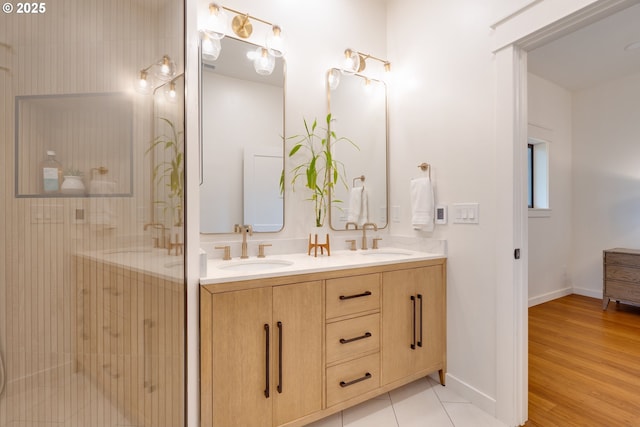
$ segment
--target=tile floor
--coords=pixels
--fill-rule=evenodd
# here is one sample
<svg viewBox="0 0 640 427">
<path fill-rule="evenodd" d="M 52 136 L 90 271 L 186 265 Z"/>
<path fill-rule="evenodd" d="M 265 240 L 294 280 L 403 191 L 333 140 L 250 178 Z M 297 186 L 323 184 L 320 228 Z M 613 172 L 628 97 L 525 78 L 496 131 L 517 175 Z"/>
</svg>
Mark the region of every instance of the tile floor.
<svg viewBox="0 0 640 427">
<path fill-rule="evenodd" d="M 506 426 L 431 378 L 424 378 L 312 424 L 307 427 L 500 427 Z M 54 386 L 38 387 L 24 394 L 20 393 L 10 397 L 8 404 L 19 413 L 18 420 L 9 421 L 0 416 L 0 427 L 116 427 L 132 425 L 83 375 L 74 374 Z M 27 407 L 29 401 L 33 406 Z"/>
<path fill-rule="evenodd" d="M 421 427 L 425 426 L 434 427 L 506 427 L 505 425 L 448 389 L 431 378 L 424 378 L 337 414 L 311 424 L 306 427 Z"/>
</svg>

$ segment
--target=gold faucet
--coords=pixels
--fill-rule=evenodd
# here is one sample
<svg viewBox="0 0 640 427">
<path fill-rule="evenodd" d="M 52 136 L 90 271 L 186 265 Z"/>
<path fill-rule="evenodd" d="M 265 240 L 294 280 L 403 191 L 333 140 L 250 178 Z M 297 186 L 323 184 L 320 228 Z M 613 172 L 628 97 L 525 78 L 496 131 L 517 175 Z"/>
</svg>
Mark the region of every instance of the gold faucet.
<svg viewBox="0 0 640 427">
<path fill-rule="evenodd" d="M 153 227 L 155 229 L 161 230 L 161 237 L 152 237 L 153 243 L 154 248 L 166 248 L 166 228 L 163 224 L 151 222 L 151 223 L 144 224 L 143 229 L 145 232 L 149 227 Z"/>
<path fill-rule="evenodd" d="M 366 223 L 362 225 L 363 236 L 362 239 L 362 248 L 360 249 L 366 250 L 368 249 L 366 237 L 366 229 L 368 228 L 372 228 L 376 231 L 379 229 L 375 223 Z"/>
<path fill-rule="evenodd" d="M 349 226 L 352 225 L 353 225 L 355 230 L 359 229 L 358 228 L 358 225 L 354 222 L 347 222 L 345 226 L 345 230 L 349 230 Z"/>
<path fill-rule="evenodd" d="M 253 231 L 251 225 L 244 225 L 234 224 L 234 233 L 241 233 L 242 235 L 241 259 L 248 259 L 247 242 L 247 234 L 252 235 Z"/>
</svg>

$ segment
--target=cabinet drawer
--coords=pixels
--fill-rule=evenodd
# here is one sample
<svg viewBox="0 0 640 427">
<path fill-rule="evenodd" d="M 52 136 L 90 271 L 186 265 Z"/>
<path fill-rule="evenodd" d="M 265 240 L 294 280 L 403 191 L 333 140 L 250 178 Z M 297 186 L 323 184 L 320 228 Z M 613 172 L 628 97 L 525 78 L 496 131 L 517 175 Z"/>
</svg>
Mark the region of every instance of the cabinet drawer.
<svg viewBox="0 0 640 427">
<path fill-rule="evenodd" d="M 617 253 L 605 252 L 605 263 L 611 265 L 623 265 L 639 267 L 640 269 L 640 255 L 636 254 L 621 253 Z"/>
<path fill-rule="evenodd" d="M 605 270 L 605 279 L 610 280 L 629 282 L 633 282 L 636 283 L 640 282 L 640 269 L 614 265 L 606 265 Z"/>
<path fill-rule="evenodd" d="M 326 281 L 326 319 L 337 317 L 370 310 L 379 309 L 380 305 L 380 274 L 371 274 L 334 279 L 330 279 Z"/>
<path fill-rule="evenodd" d="M 605 287 L 604 296 L 614 299 L 625 301 L 640 302 L 640 285 L 628 283 L 612 281 L 607 280 L 605 283 Z"/>
<path fill-rule="evenodd" d="M 373 314 L 365 316 L 327 324 L 326 329 L 326 351 L 327 363 L 332 363 L 341 360 L 355 357 L 361 354 L 372 351 L 379 350 L 380 342 L 380 337 L 379 333 L 380 325 L 380 314 Z"/>
<path fill-rule="evenodd" d="M 330 407 L 336 404 L 380 387 L 380 354 L 375 354 L 328 368 L 326 377 L 327 385 L 327 406 Z"/>
</svg>

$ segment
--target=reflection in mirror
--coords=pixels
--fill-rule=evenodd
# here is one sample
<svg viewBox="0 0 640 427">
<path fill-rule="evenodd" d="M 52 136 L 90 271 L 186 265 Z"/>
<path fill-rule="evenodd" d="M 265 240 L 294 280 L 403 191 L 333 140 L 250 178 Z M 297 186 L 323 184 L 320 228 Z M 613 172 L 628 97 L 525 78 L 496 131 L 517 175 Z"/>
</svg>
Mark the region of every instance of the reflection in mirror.
<svg viewBox="0 0 640 427">
<path fill-rule="evenodd" d="M 282 58 L 276 58 L 275 70 L 269 75 L 258 74 L 248 56 L 256 51 L 258 45 L 226 36 L 221 42 L 221 51 L 216 61 L 201 58 L 201 108 L 202 180 L 200 188 L 200 232 L 205 233 L 233 233 L 233 225 L 238 223 L 252 225 L 254 232 L 272 232 L 282 230 L 284 223 L 284 200 L 280 190 L 279 181 L 283 168 L 284 96 L 285 63 Z"/>
<path fill-rule="evenodd" d="M 184 75 L 180 75 L 155 89 L 153 99 L 154 138 L 147 154 L 150 158 L 152 175 L 151 180 L 151 224 L 160 224 L 168 229 L 172 227 L 181 227 L 183 222 L 184 172 L 184 107 Z M 172 231 L 170 238 L 175 243 L 181 243 L 181 238 L 176 239 Z"/>
<path fill-rule="evenodd" d="M 80 94 L 16 96 L 16 196 L 20 197 L 85 196 L 131 196 L 133 191 L 132 168 L 133 107 L 130 96 L 123 93 L 84 93 Z M 42 176 L 42 170 L 37 166 L 51 161 L 60 171 L 48 179 Z M 97 187 L 90 185 L 98 178 L 108 181 L 110 185 Z M 74 177 L 78 183 L 74 186 L 68 186 Z M 48 151 L 53 154 L 46 160 Z"/>
<path fill-rule="evenodd" d="M 373 80 L 357 74 L 342 74 L 337 81 L 328 81 L 329 110 L 332 116 L 332 130 L 338 135 L 346 136 L 360 148 L 356 151 L 348 144 L 336 145 L 334 155 L 337 160 L 343 163 L 348 174 L 347 178 L 349 189 L 337 185 L 331 196 L 330 205 L 330 225 L 333 230 L 344 230 L 348 222 L 355 222 L 361 225 L 367 222 L 373 222 L 380 228 L 386 228 L 388 207 L 388 164 L 387 160 L 388 146 L 387 109 L 386 86 L 384 82 Z M 335 76 L 340 72 L 333 68 L 328 75 Z M 355 198 L 353 192 L 359 193 Z M 354 206 L 356 200 L 361 202 Z"/>
</svg>

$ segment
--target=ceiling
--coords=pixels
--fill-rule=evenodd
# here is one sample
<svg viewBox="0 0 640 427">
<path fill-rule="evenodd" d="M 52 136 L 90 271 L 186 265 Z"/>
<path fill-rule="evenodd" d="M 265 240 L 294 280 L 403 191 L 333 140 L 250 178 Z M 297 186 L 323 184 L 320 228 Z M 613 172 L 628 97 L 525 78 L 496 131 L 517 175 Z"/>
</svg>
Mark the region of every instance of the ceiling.
<svg viewBox="0 0 640 427">
<path fill-rule="evenodd" d="M 584 89 L 631 74 L 640 73 L 640 46 L 632 51 L 624 48 L 634 42 L 640 42 L 640 3 L 611 15 L 538 48 L 528 52 L 528 71 L 572 91 Z"/>
</svg>

